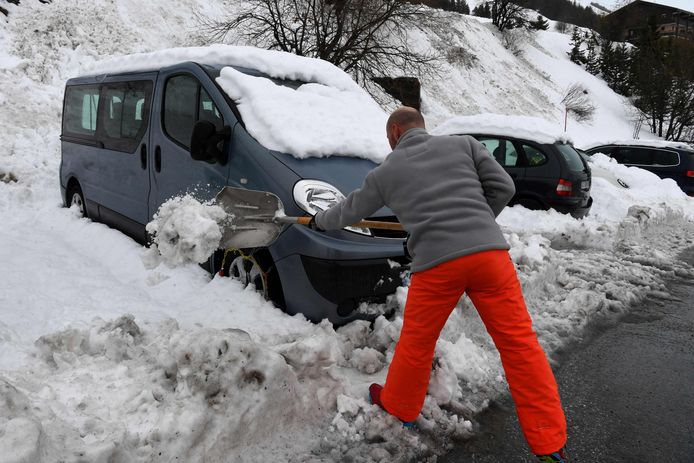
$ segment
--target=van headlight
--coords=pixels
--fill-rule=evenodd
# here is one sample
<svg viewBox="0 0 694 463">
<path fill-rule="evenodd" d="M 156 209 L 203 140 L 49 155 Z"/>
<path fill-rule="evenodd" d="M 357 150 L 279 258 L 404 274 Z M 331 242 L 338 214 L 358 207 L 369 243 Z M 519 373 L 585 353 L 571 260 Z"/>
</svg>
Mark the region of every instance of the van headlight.
<svg viewBox="0 0 694 463">
<path fill-rule="evenodd" d="M 293 191 L 293 196 L 295 201 L 298 206 L 309 214 L 314 215 L 318 212 L 326 210 L 346 197 L 346 196 L 335 187 L 328 183 L 317 180 L 300 180 L 295 185 Z M 345 227 L 346 230 L 368 236 L 372 235 L 368 228 Z"/>
</svg>

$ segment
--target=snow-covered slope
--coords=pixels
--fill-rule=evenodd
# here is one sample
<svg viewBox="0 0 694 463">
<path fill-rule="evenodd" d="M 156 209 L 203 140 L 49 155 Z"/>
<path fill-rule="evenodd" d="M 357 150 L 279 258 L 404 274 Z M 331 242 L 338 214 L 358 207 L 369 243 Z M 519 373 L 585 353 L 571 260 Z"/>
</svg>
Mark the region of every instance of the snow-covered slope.
<svg viewBox="0 0 694 463">
<path fill-rule="evenodd" d="M 199 44 L 195 15 L 220 15 L 234 7 L 235 1 L 183 0 L 65 0 L 44 5 L 35 0 L 23 0 L 20 6 L 10 5 L 10 22 L 0 22 L 0 215 L 0 421 L 0 459 L 8 462 L 99 461 L 126 462 L 173 461 L 425 461 L 444 451 L 450 441 L 471 435 L 474 416 L 507 390 L 498 356 L 469 300 L 463 299 L 444 329 L 437 351 L 429 395 L 415 429 L 408 430 L 365 400 L 369 383 L 383 381 L 399 332 L 407 287 L 399 288 L 392 302 L 399 308 L 391 319 L 379 318 L 373 326 L 360 321 L 334 331 L 329 324 L 313 325 L 300 316 L 290 317 L 231 279 L 210 278 L 197 266 L 144 268 L 141 247 L 120 233 L 61 208 L 58 184 L 60 114 L 64 81 L 100 58 L 112 55 Z M 676 257 L 677 251 L 691 244 L 694 205 L 671 181 L 662 181 L 642 170 L 618 166 L 598 156 L 594 163 L 607 178 L 594 177 L 592 214 L 581 222 L 555 212 L 528 211 L 518 206 L 505 210 L 499 218 L 508 239 L 540 340 L 550 354 L 581 336 L 587 324 L 625 312 L 630 304 L 663 291 L 663 279 L 673 275 L 694 276 Z M 574 82 L 584 82 L 599 109 L 592 125 L 570 122 L 569 136 L 584 145 L 604 136 L 630 138 L 632 131 L 623 102 L 600 81 L 567 60 L 569 37 L 548 31 L 520 45 L 521 56 L 508 51 L 488 21 L 442 12 L 448 28 L 412 33 L 419 47 L 440 50 L 446 59 L 438 74 L 423 80 L 424 113 L 432 127 L 456 115 L 491 113 L 542 117 L 563 131 L 562 91 Z M 623 178 L 632 189 L 623 189 L 613 178 Z"/>
</svg>

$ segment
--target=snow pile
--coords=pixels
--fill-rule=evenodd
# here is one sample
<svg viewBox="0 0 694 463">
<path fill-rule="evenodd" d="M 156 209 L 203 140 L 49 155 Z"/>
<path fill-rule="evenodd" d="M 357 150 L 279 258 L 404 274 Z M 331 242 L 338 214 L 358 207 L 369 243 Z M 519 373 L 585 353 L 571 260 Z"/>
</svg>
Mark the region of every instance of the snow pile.
<svg viewBox="0 0 694 463">
<path fill-rule="evenodd" d="M 470 135 L 477 134 L 504 136 L 511 136 L 547 144 L 560 143 L 572 143 L 571 138 L 565 133 L 561 131 L 561 127 L 538 117 L 501 115 L 497 114 L 479 114 L 470 116 L 458 116 L 446 121 L 432 130 L 432 134 L 439 135 L 464 134 Z"/>
<path fill-rule="evenodd" d="M 313 58 L 303 57 L 290 53 L 272 50 L 266 50 L 255 47 L 214 44 L 206 47 L 181 47 L 152 52 L 112 57 L 84 67 L 82 75 L 93 75 L 156 69 L 190 61 L 213 66 L 232 66 L 255 70 L 277 79 L 316 83 L 346 91 L 358 91 L 362 90 L 345 72 L 326 61 Z"/>
<path fill-rule="evenodd" d="M 154 253 L 159 253 L 167 265 L 176 266 L 188 263 L 201 263 L 205 261 L 218 249 L 222 235 L 222 228 L 227 218 L 227 214 L 220 206 L 208 203 L 203 204 L 188 194 L 182 197 L 175 197 L 167 201 L 161 206 L 151 222 L 146 227 L 148 233 L 152 234 L 154 244 L 150 250 Z"/>
<path fill-rule="evenodd" d="M 381 163 L 389 151 L 385 130 L 387 115 L 363 89 L 342 89 L 314 83 L 306 83 L 295 89 L 290 87 L 273 83 L 270 79 L 244 74 L 230 67 L 222 68 L 221 74 L 217 81 L 229 96 L 238 103 L 238 108 L 250 134 L 266 147 L 273 150 L 290 153 L 299 158 L 337 155 L 362 157 Z"/>
</svg>

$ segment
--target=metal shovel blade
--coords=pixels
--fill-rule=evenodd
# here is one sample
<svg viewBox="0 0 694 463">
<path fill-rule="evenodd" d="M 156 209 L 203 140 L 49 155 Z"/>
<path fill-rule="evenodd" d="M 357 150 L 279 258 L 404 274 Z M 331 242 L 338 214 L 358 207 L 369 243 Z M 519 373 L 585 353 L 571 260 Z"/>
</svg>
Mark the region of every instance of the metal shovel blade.
<svg viewBox="0 0 694 463">
<path fill-rule="evenodd" d="M 274 221 L 275 217 L 283 212 L 283 206 L 281 200 L 274 194 L 263 191 L 257 191 L 231 187 L 224 187 L 216 197 L 216 203 L 227 212 L 227 224 L 223 229 L 220 247 L 224 249 L 233 248 L 237 249 L 261 247 L 269 246 L 276 240 L 284 226 Z"/>
</svg>

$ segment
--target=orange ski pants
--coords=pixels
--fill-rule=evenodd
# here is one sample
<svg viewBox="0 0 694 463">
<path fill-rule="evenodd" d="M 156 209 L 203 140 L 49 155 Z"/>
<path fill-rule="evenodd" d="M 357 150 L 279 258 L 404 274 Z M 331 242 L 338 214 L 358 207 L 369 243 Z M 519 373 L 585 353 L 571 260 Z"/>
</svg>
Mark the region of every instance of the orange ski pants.
<svg viewBox="0 0 694 463">
<path fill-rule="evenodd" d="M 523 432 L 532 452 L 536 454 L 549 454 L 562 448 L 566 441 L 566 424 L 555 379 L 543 349 L 539 344 L 528 313 L 514 266 L 506 250 L 491 250 L 460 257 L 412 275 L 410 287 L 404 312 L 404 322 L 381 396 L 381 402 L 388 412 L 406 422 L 414 421 L 421 411 L 428 387 L 435 348 L 440 332 L 464 292 L 470 297 L 498 350 Z"/>
</svg>

